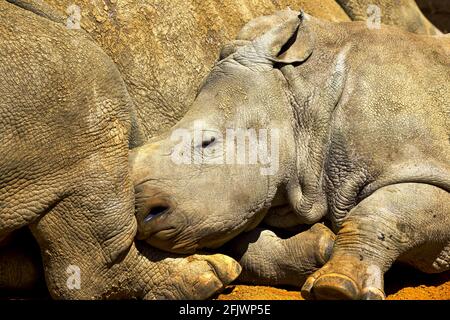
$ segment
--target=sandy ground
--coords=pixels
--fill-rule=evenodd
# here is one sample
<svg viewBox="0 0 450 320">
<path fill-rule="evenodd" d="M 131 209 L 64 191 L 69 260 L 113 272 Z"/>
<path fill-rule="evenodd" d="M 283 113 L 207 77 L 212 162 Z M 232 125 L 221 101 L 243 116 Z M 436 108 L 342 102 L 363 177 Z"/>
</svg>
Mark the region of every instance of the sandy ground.
<svg viewBox="0 0 450 320">
<path fill-rule="evenodd" d="M 425 274 L 409 269 L 402 267 L 395 267 L 385 275 L 385 289 L 388 300 L 450 300 L 450 272 L 440 274 L 430 275 Z M 216 298 L 219 300 L 303 300 L 298 288 L 279 288 L 259 286 L 235 285 L 227 288 Z"/>
</svg>

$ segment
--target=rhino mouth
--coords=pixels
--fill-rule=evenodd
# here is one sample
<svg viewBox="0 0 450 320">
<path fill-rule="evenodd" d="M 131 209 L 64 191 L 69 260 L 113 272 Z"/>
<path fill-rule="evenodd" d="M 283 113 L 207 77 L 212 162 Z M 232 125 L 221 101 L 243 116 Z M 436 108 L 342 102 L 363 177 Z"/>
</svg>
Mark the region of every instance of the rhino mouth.
<svg viewBox="0 0 450 320">
<path fill-rule="evenodd" d="M 151 238 L 147 243 L 158 248 L 162 250 L 180 254 L 192 254 L 196 252 L 198 248 L 198 244 L 193 241 L 189 240 L 182 242 L 175 242 L 175 244 L 169 244 L 166 242 L 160 246 L 159 243 L 160 238 L 155 238 L 154 237 L 153 242 Z"/>
<path fill-rule="evenodd" d="M 229 230 L 205 230 L 197 227 L 185 219 L 185 215 L 176 210 L 170 209 L 164 206 L 156 206 L 146 214 L 146 216 L 138 226 L 138 230 L 137 239 L 145 241 L 148 244 L 161 250 L 179 254 L 190 254 L 194 253 L 199 249 L 213 249 L 222 245 L 237 234 Z M 242 230 L 237 230 L 238 234 Z"/>
<path fill-rule="evenodd" d="M 197 239 L 194 235 L 195 234 L 182 214 L 176 210 L 174 206 L 169 203 L 166 199 L 146 199 L 145 204 L 135 213 L 138 220 L 138 230 L 136 238 L 143 241 L 152 246 L 165 251 L 182 254 L 193 253 L 198 248 Z"/>
</svg>

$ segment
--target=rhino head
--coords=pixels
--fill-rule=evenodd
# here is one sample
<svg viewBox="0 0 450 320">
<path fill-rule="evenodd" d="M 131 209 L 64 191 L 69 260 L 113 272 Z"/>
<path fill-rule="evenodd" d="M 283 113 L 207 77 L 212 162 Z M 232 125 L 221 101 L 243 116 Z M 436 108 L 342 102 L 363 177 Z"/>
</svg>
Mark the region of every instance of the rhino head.
<svg viewBox="0 0 450 320">
<path fill-rule="evenodd" d="M 273 204 L 291 206 L 295 212 L 299 213 L 297 222 L 314 223 L 325 214 L 326 206 L 323 201 L 318 201 L 320 188 L 314 170 L 304 169 L 311 163 L 299 160 L 308 158 L 307 149 L 313 148 L 314 142 L 308 124 L 320 129 L 320 117 L 327 117 L 327 106 L 309 113 L 303 109 L 309 100 L 325 99 L 336 96 L 340 86 L 331 83 L 332 93 L 318 94 L 305 87 L 304 79 L 296 74 L 296 68 L 308 60 L 314 51 L 315 37 L 309 26 L 313 18 L 305 14 L 288 10 L 253 20 L 242 29 L 237 40 L 224 46 L 218 62 L 204 81 L 193 104 L 185 116 L 168 132 L 152 139 L 143 146 L 134 150 L 130 156 L 130 164 L 136 191 L 136 213 L 138 221 L 138 237 L 161 249 L 179 253 L 189 253 L 201 248 L 216 248 L 242 232 L 259 224 Z M 333 72 L 331 77 L 335 83 L 343 75 Z M 319 141 L 327 132 L 317 133 Z M 298 143 L 298 139 L 309 140 L 303 144 Z M 320 161 L 320 154 L 316 154 L 316 160 Z M 334 100 L 328 105 L 335 106 Z M 302 174 L 306 170 L 310 175 Z"/>
</svg>

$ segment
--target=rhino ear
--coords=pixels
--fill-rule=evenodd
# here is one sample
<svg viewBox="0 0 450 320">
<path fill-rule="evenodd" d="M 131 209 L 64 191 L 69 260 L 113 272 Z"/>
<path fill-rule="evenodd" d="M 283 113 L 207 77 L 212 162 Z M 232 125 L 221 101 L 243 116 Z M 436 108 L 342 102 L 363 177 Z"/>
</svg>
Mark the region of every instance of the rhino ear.
<svg viewBox="0 0 450 320">
<path fill-rule="evenodd" d="M 257 39 L 254 44 L 258 53 L 264 55 L 270 60 L 276 63 L 280 63 L 289 64 L 303 62 L 312 54 L 314 47 L 314 39 L 312 34 L 304 22 L 305 18 L 303 10 L 298 16 L 296 15 L 292 16 L 270 30 Z"/>
<path fill-rule="evenodd" d="M 220 60 L 224 59 L 234 53 L 240 48 L 245 46 L 251 43 L 250 41 L 246 40 L 234 40 L 230 42 L 225 44 L 222 48 L 220 52 Z"/>
</svg>

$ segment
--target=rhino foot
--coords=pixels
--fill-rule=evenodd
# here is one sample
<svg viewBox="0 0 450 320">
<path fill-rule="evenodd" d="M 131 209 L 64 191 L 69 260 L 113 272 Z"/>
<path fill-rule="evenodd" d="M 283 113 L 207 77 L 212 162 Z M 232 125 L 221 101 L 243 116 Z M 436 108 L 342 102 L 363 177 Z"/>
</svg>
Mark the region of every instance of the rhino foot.
<svg viewBox="0 0 450 320">
<path fill-rule="evenodd" d="M 302 296 L 308 299 L 343 300 L 353 300 L 357 299 L 370 300 L 381 300 L 385 299 L 385 294 L 383 290 L 383 277 L 380 267 L 373 265 L 369 265 L 352 256 L 344 256 L 337 258 L 333 258 L 323 267 L 308 278 L 302 288 Z"/>
<path fill-rule="evenodd" d="M 169 277 L 162 277 L 157 289 L 147 294 L 143 299 L 188 299 L 199 300 L 206 299 L 219 292 L 239 276 L 241 269 L 240 265 L 230 257 L 221 254 L 205 255 L 197 254 L 183 258 L 168 258 L 161 261 L 159 267 L 170 271 Z"/>
</svg>

